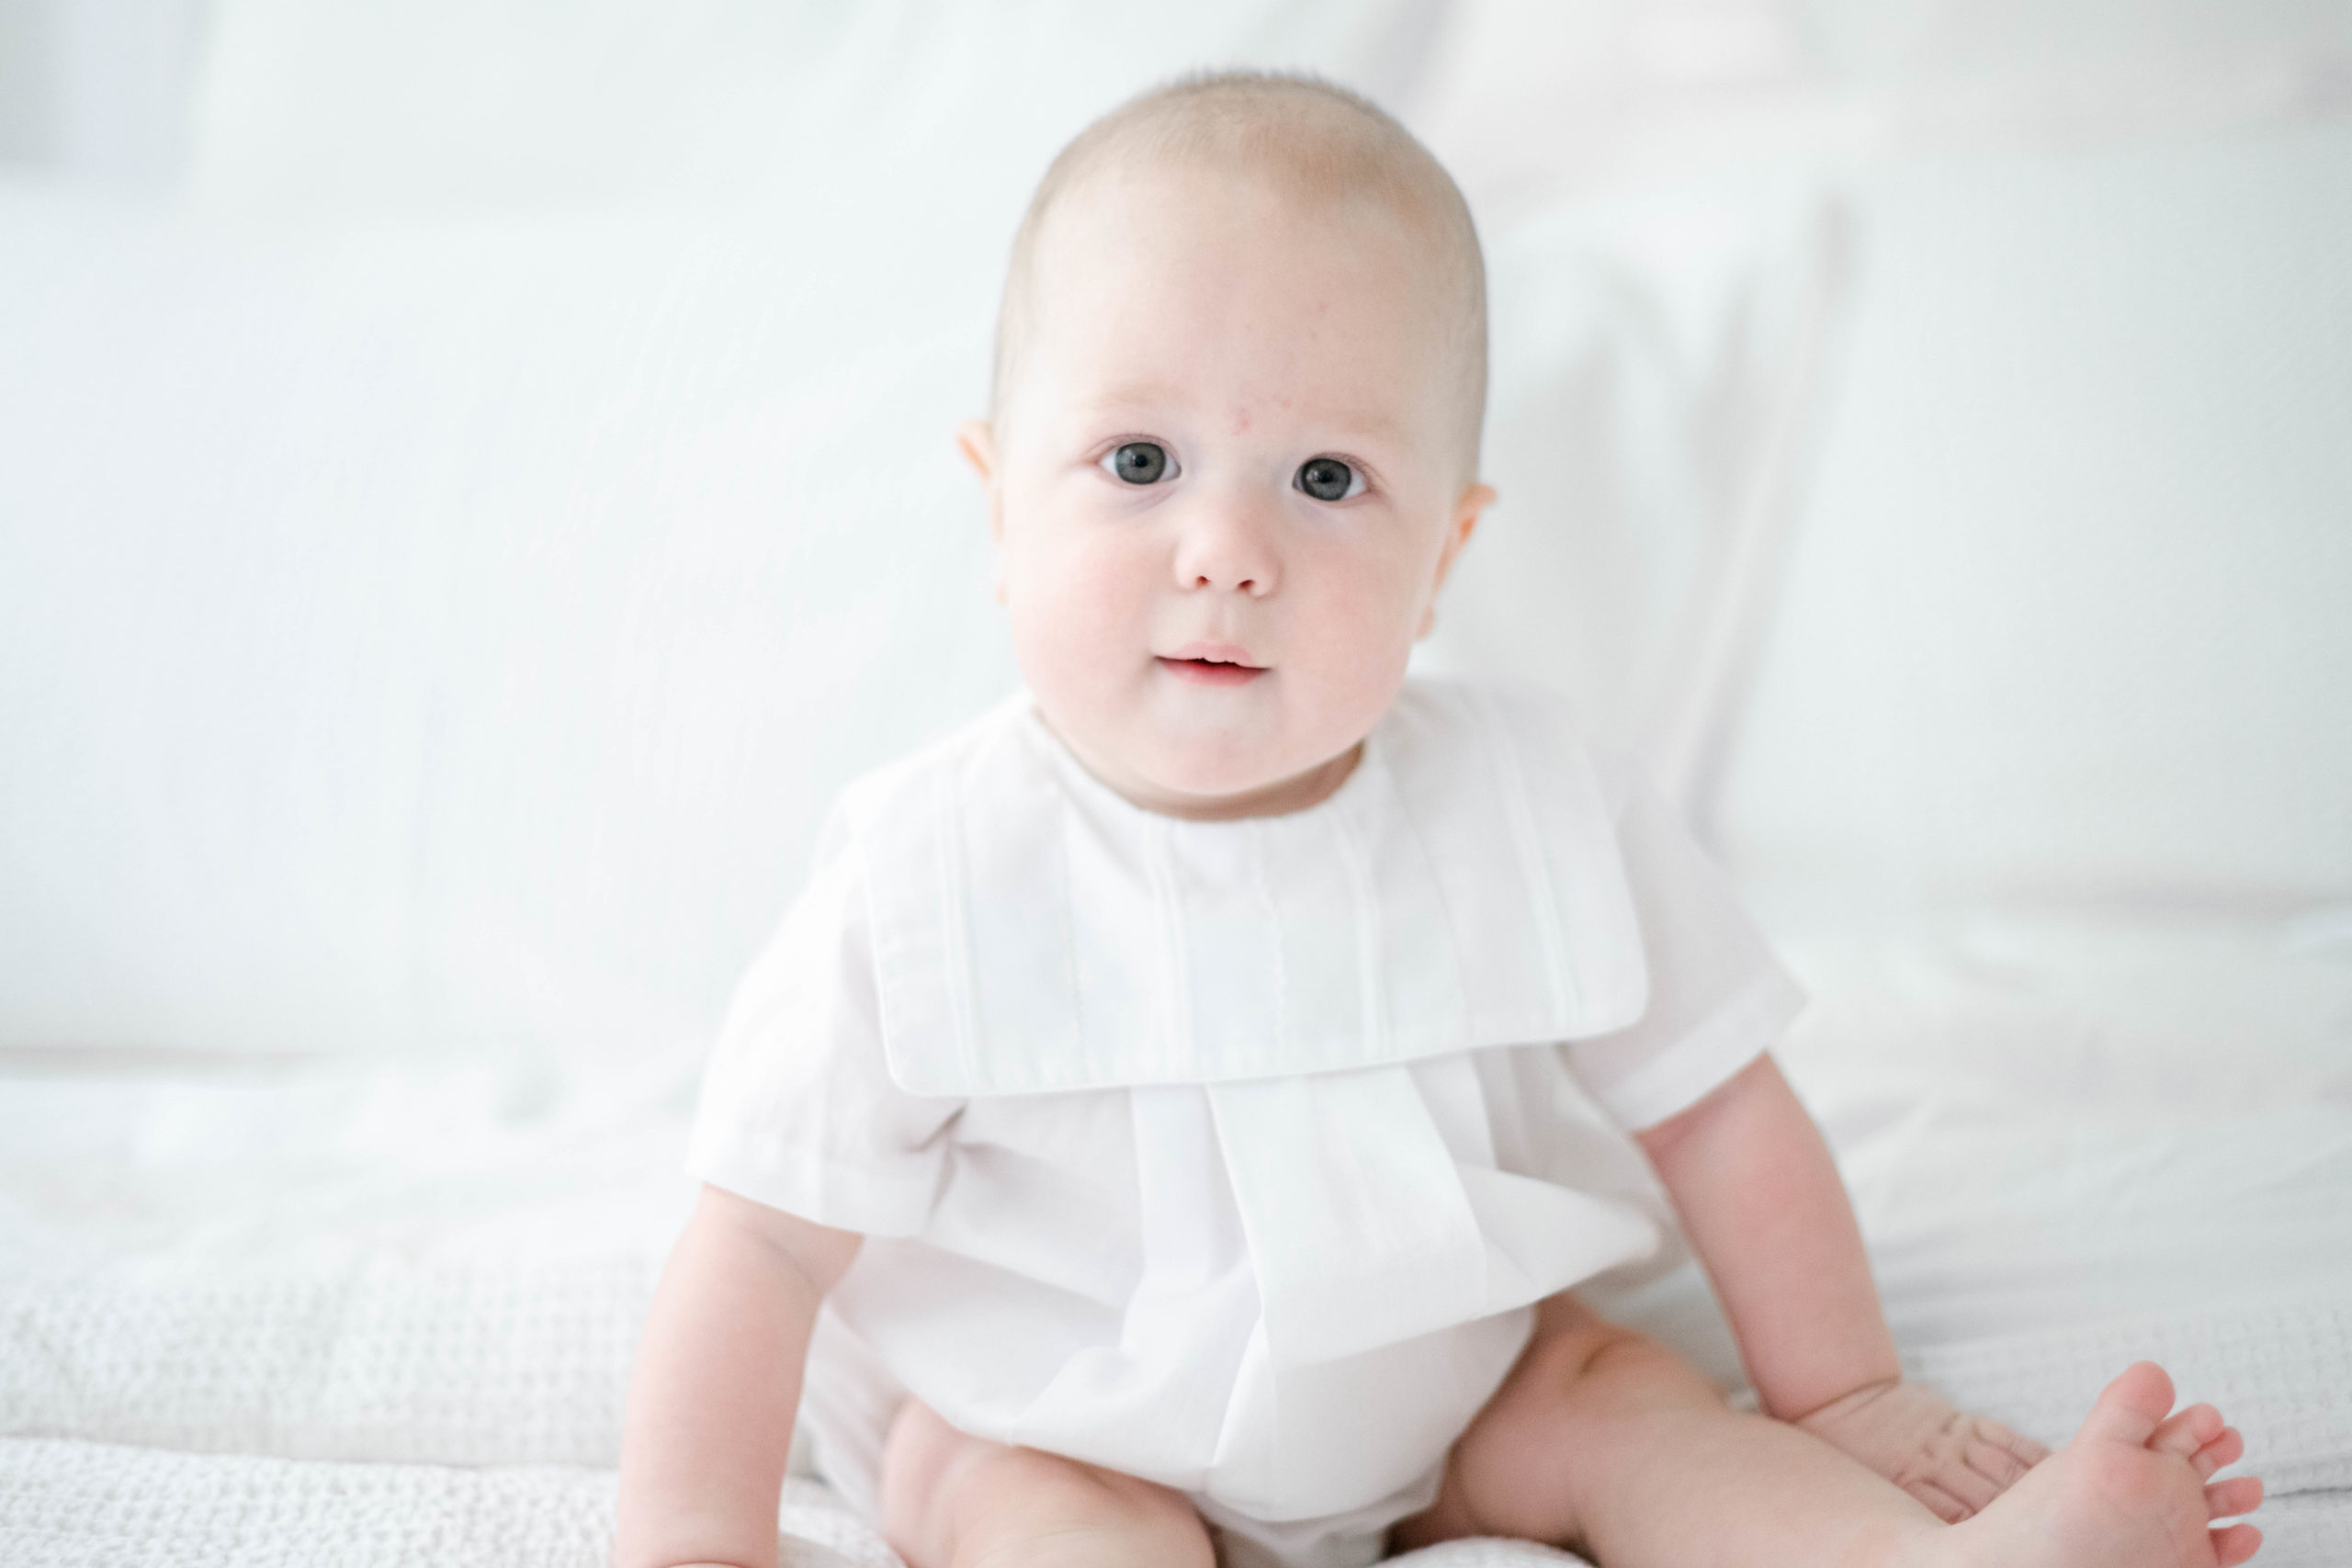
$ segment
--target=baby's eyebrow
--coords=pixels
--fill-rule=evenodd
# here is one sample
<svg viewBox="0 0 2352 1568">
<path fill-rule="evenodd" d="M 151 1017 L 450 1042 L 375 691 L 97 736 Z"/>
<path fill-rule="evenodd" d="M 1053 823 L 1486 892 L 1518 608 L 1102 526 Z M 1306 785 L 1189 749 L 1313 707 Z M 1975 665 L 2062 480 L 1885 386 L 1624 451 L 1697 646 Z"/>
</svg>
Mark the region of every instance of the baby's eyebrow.
<svg viewBox="0 0 2352 1568">
<path fill-rule="evenodd" d="M 1381 412 L 1367 412 L 1354 414 L 1343 414 L 1334 421 L 1334 428 L 1385 446 L 1400 446 L 1410 445 L 1414 426 L 1391 413 Z"/>
<path fill-rule="evenodd" d="M 1148 382 L 1101 392 L 1075 400 L 1074 407 L 1081 418 L 1089 423 L 1159 413 L 1190 401 L 1183 389 L 1172 382 Z M 1324 441 L 1345 444 L 1354 438 L 1390 448 L 1410 445 L 1413 424 L 1388 411 L 1367 410 L 1327 412 L 1316 422 Z M 1225 411 L 1225 428 L 1231 428 L 1230 412 Z"/>
<path fill-rule="evenodd" d="M 1074 406 L 1079 413 L 1090 419 L 1122 414 L 1159 411 L 1186 400 L 1182 388 L 1171 382 L 1148 382 L 1118 388 L 1074 400 Z"/>
</svg>

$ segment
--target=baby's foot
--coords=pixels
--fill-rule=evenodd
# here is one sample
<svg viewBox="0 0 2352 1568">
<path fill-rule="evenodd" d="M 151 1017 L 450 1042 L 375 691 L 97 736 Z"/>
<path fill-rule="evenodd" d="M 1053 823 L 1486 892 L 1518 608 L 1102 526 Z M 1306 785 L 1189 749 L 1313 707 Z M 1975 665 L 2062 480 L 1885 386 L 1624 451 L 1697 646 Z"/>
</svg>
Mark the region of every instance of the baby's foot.
<svg viewBox="0 0 2352 1568">
<path fill-rule="evenodd" d="M 2211 1405 L 2199 1404 L 2168 1415 L 2175 1393 L 2169 1376 L 2151 1362 L 2129 1368 L 2104 1390 L 2073 1442 L 2030 1471 L 1972 1519 L 1923 1539 L 1927 1562 L 1946 1568 L 2233 1568 L 2256 1554 L 2261 1532 L 2244 1523 L 2214 1529 L 2211 1520 L 2250 1512 L 2263 1495 L 2259 1479 L 2245 1476 L 2208 1485 L 2214 1472 L 2243 1455 L 2243 1439 Z"/>
</svg>

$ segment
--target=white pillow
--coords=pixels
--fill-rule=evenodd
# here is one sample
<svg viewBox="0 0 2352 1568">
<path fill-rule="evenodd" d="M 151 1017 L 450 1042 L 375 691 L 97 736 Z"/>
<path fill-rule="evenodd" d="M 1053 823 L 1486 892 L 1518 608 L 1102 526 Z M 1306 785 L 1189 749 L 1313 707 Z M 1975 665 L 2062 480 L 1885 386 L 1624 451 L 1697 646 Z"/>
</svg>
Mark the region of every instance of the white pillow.
<svg viewBox="0 0 2352 1568">
<path fill-rule="evenodd" d="M 1668 795 L 1686 806 L 1711 766 L 1725 703 L 1733 696 L 1804 475 L 1804 441 L 1818 402 L 1822 353 L 1841 308 L 1844 240 L 1840 205 L 1827 190 L 1800 177 L 1675 185 L 1640 195 L 1544 206 L 1487 235 L 1492 367 L 1484 469 L 1499 494 L 1447 586 L 1422 663 L 1437 669 L 1498 670 L 1546 682 L 1568 693 L 1597 732 L 1642 753 Z"/>
<path fill-rule="evenodd" d="M 0 728 L 10 737 L 0 779 L 0 1041 L 300 1050 L 425 1044 L 647 1043 L 704 1034 L 761 932 L 788 898 L 823 804 L 840 781 L 998 696 L 1013 677 L 989 598 L 983 509 L 950 444 L 954 422 L 982 406 L 992 263 L 944 272 L 907 251 L 814 253 L 793 230 L 649 231 L 627 219 L 254 235 L 20 198 L 0 211 Z"/>
<path fill-rule="evenodd" d="M 1472 196 L 1488 207 L 1533 190 L 1623 188 L 1705 173 L 1958 149 L 2073 147 L 2341 112 L 2352 70 L 2352 7 L 2324 0 L 2044 0 L 2030 5 L 1989 5 L 1981 0 L 1454 0 L 1415 94 L 1416 124 L 1441 155 L 1469 172 Z"/>
<path fill-rule="evenodd" d="M 1743 870 L 1776 878 L 1838 881 L 1878 896 L 2212 899 L 2277 907 L 2352 892 L 2352 122 L 2093 154 L 1985 156 L 1890 165 L 1860 186 L 1866 249 L 1849 359 L 1720 818 L 1724 845 Z"/>
</svg>

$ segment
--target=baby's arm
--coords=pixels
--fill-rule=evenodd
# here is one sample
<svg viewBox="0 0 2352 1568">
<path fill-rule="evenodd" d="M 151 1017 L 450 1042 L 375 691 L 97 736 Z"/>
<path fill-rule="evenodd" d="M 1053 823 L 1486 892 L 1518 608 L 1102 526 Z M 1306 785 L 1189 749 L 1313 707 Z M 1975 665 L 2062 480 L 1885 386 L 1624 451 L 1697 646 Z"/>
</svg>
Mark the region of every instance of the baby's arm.
<svg viewBox="0 0 2352 1568">
<path fill-rule="evenodd" d="M 1824 1139 L 1768 1055 L 1690 1110 L 1636 1136 L 1661 1176 L 1719 1294 L 1765 1412 L 1804 1426 L 1898 1483 L 1947 1519 L 1963 1518 L 1999 1494 L 2048 1451 L 1996 1423 L 1963 1415 L 1924 1386 L 1902 1383 L 1899 1359 L 1877 1295 L 1856 1219 Z"/>
<path fill-rule="evenodd" d="M 707 1186 L 667 1264 L 649 1314 L 632 1378 L 621 1458 L 616 1568 L 670 1568 L 681 1564 L 724 1564 L 730 1568 L 775 1568 L 778 1550 L 776 1520 L 809 1335 L 822 1299 L 851 1263 L 861 1239 Z"/>
</svg>

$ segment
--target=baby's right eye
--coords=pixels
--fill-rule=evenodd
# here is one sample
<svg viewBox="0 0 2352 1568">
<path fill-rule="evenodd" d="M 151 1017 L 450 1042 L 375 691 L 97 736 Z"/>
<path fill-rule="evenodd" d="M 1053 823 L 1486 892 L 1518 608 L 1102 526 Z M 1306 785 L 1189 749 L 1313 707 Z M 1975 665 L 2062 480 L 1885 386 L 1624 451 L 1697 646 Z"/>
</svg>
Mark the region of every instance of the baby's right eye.
<svg viewBox="0 0 2352 1568">
<path fill-rule="evenodd" d="M 1157 444 L 1147 442 L 1130 442 L 1118 446 L 1102 460 L 1102 466 L 1115 477 L 1127 483 L 1141 486 L 1153 484 L 1170 475 L 1172 467 L 1164 449 Z"/>
</svg>

